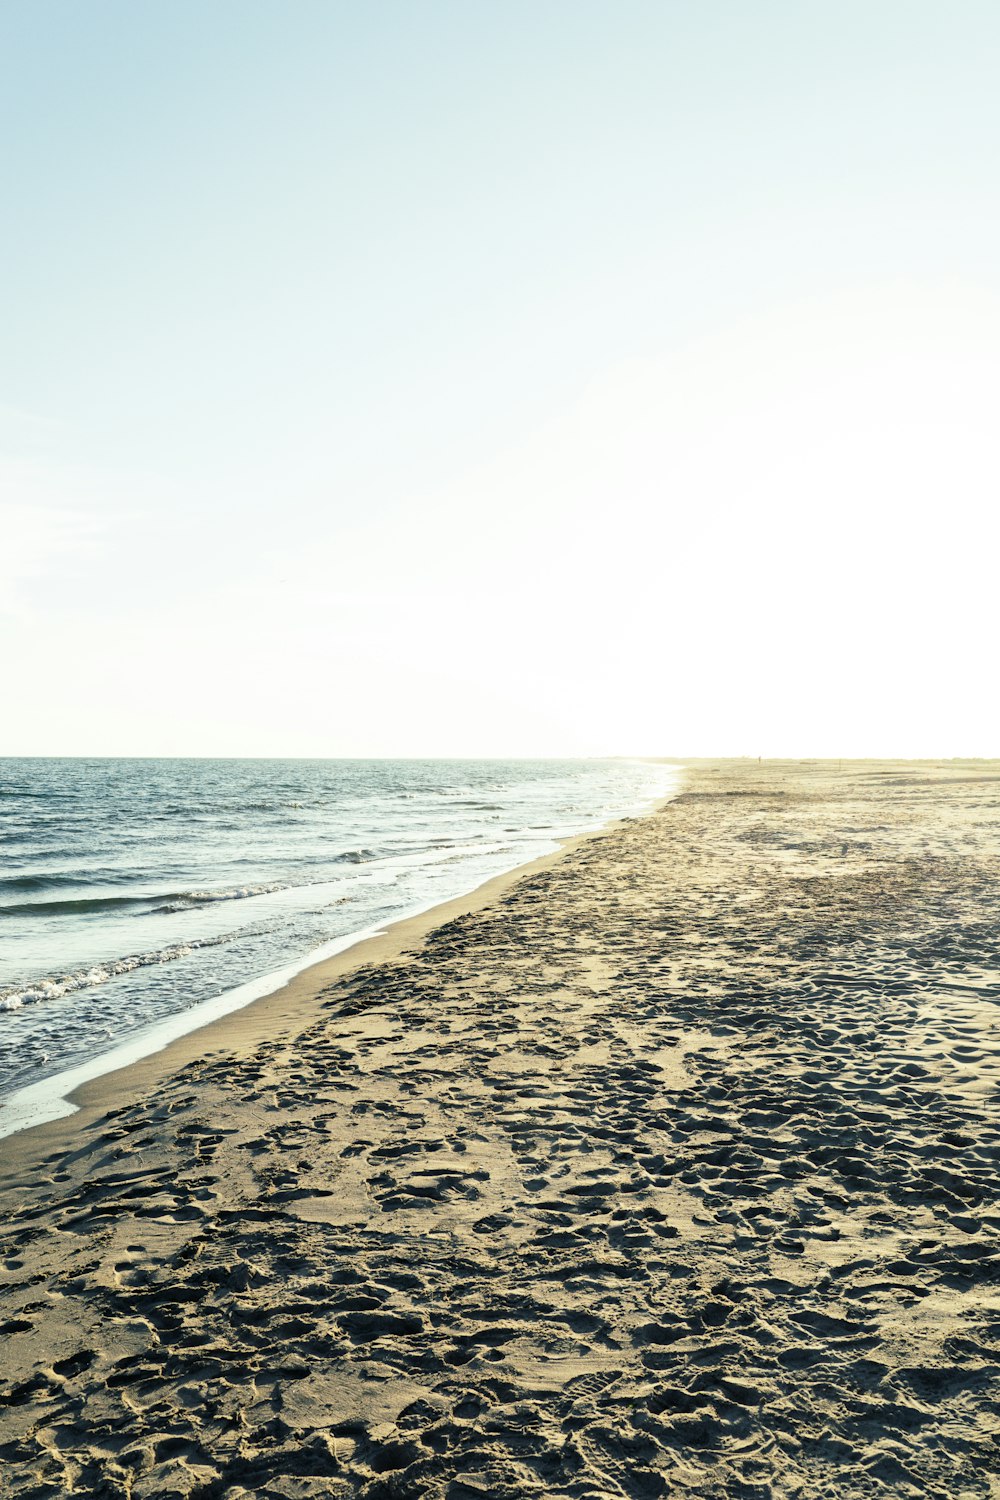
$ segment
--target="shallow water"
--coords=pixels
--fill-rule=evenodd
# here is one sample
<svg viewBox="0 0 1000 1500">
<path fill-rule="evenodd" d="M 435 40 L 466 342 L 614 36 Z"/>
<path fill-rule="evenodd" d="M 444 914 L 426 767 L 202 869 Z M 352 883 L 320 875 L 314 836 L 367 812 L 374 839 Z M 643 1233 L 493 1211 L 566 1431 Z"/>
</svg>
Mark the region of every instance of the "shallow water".
<svg viewBox="0 0 1000 1500">
<path fill-rule="evenodd" d="M 467 892 L 489 877 L 555 848 L 559 839 L 645 807 L 669 793 L 675 774 L 671 767 L 632 761 L 492 761 L 102 760 L 0 759 L 0 1096 L 94 1057 L 153 1024 L 291 964 L 301 964 L 324 946 Z"/>
</svg>

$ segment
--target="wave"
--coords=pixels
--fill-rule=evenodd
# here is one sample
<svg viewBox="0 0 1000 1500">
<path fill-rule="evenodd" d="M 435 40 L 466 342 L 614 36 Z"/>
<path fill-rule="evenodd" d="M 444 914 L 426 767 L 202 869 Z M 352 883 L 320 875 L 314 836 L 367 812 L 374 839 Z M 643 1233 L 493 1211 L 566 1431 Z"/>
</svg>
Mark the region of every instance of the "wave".
<svg viewBox="0 0 1000 1500">
<path fill-rule="evenodd" d="M 209 821 L 234 814 L 273 813 L 288 811 L 314 811 L 315 803 L 299 800 L 269 800 L 257 801 L 234 798 L 209 801 L 193 801 L 186 803 L 164 803 L 149 811 L 149 815 L 159 821 L 193 819 L 199 821 Z"/>
<path fill-rule="evenodd" d="M 67 886 L 78 886 L 93 883 L 93 878 L 79 874 L 39 873 L 38 874 L 0 877 L 0 892 L 26 892 L 60 888 Z"/>
<path fill-rule="evenodd" d="M 157 913 L 176 912 L 204 905 L 233 900 L 240 900 L 294 888 L 293 884 L 282 882 L 276 882 L 265 884 L 251 885 L 230 889 L 174 892 L 155 899 L 161 903 L 152 909 Z"/>
<path fill-rule="evenodd" d="M 194 951 L 231 942 L 237 934 L 230 933 L 197 939 L 144 953 L 106 961 L 89 968 L 58 976 L 27 982 L 0 990 L 0 1011 L 14 1011 L 37 1001 L 56 999 L 79 990 L 97 987 L 120 975 L 153 965 L 167 963 L 186 956 Z"/>
<path fill-rule="evenodd" d="M 112 914 L 138 908 L 148 914 L 175 913 L 205 905 L 246 899 L 311 885 L 316 881 L 279 881 L 248 884 L 230 888 L 181 890 L 154 892 L 118 893 L 107 895 L 73 895 L 62 898 L 19 901 L 8 901 L 1 898 L 9 894 L 45 893 L 67 887 L 79 887 L 98 882 L 83 875 L 54 874 L 0 878 L 0 919 L 6 916 L 33 917 L 96 913 Z M 322 857 L 321 862 L 332 866 L 342 864 L 359 865 L 385 858 L 384 852 L 369 848 L 357 848 Z M 100 883 L 109 883 L 106 876 Z"/>
<path fill-rule="evenodd" d="M 53 790 L 6 788 L 0 787 L 0 799 L 25 799 L 34 801 L 67 800 L 78 800 L 77 793 L 63 792 Z"/>
<path fill-rule="evenodd" d="M 67 914 L 106 913 L 140 907 L 149 913 L 172 913 L 208 904 L 249 898 L 291 888 L 286 882 L 275 882 L 226 889 L 161 892 L 128 895 L 95 896 L 13 903 L 0 903 L 0 917 L 16 915 L 45 916 Z"/>
<path fill-rule="evenodd" d="M 0 903 L 0 916 L 50 915 L 104 911 L 108 912 L 140 905 L 148 907 L 151 900 L 157 899 L 147 896 L 106 896 L 108 897 L 73 898 L 14 903 Z"/>
</svg>

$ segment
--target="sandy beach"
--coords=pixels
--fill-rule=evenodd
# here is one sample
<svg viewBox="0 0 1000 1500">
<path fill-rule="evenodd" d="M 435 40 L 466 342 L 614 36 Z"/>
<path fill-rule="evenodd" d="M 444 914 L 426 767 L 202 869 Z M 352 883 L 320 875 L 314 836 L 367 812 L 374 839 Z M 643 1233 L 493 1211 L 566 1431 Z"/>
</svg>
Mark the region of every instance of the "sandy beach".
<svg viewBox="0 0 1000 1500">
<path fill-rule="evenodd" d="M 82 1090 L 78 1115 L 0 1141 L 0 1495 L 206 1500 L 366 1496 L 366 1500 L 514 1500 L 518 1497 L 932 1497 L 966 1500 L 1000 1497 L 1000 764 L 689 762 L 682 795 L 301 976 L 286 989 Z"/>
</svg>

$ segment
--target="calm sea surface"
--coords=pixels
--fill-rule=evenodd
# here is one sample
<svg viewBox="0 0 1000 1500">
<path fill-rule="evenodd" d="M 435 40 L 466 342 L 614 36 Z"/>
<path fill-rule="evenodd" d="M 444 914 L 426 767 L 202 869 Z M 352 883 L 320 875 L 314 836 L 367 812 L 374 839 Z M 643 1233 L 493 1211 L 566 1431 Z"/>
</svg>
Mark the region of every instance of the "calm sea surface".
<svg viewBox="0 0 1000 1500">
<path fill-rule="evenodd" d="M 144 1028 L 268 973 L 321 956 L 324 945 L 468 892 L 486 878 L 553 849 L 560 838 L 645 808 L 671 791 L 676 773 L 667 766 L 625 761 L 313 761 L 0 759 L 0 1097 L 109 1050 Z"/>
</svg>

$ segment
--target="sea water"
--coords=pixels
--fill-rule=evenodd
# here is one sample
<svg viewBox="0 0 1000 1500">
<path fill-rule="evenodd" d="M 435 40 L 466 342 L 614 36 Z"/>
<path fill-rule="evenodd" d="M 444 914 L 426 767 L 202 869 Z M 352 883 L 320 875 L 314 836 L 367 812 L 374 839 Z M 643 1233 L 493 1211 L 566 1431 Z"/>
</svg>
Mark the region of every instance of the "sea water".
<svg viewBox="0 0 1000 1500">
<path fill-rule="evenodd" d="M 670 793 L 677 769 L 640 760 L 448 761 L 37 759 L 0 759 L 0 1099 L 120 1048 L 136 1035 L 190 1028 L 216 998 L 232 994 L 237 1004 L 276 987 L 288 973 L 394 920 L 469 892 L 489 877 L 555 849 L 560 839 L 647 808 Z"/>
</svg>

